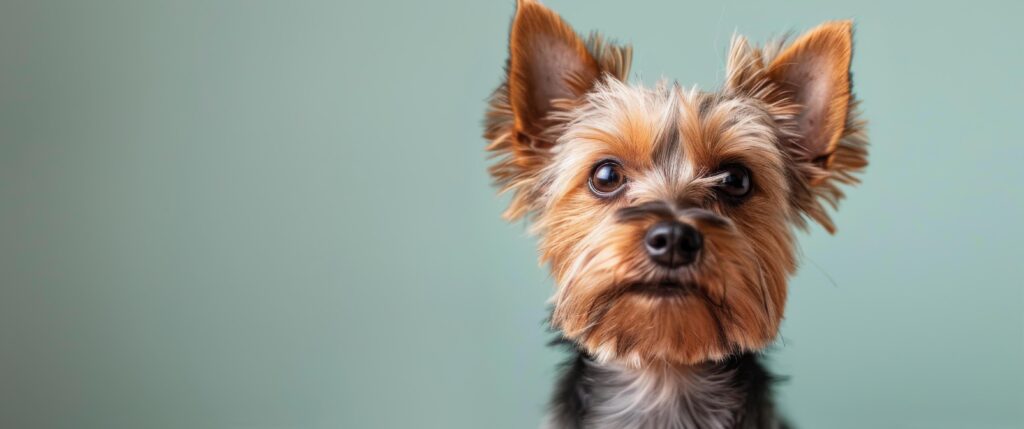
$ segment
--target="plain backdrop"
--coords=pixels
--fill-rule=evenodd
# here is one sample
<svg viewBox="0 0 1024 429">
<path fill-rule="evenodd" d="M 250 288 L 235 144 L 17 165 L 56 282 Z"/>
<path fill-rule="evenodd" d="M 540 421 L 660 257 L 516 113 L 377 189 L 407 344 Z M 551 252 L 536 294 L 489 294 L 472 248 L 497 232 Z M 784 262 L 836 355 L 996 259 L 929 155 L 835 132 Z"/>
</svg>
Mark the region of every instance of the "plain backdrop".
<svg viewBox="0 0 1024 429">
<path fill-rule="evenodd" d="M 546 347 L 546 300 L 553 286 L 523 225 L 499 220 L 505 201 L 490 188 L 481 125 L 485 98 L 501 79 L 513 0 L 385 1 L 5 1 L 0 2 L 0 428 L 530 428 L 538 426 L 561 353 Z M 833 237 L 816 227 L 802 235 L 802 269 L 791 284 L 791 298 L 780 340 L 770 354 L 773 368 L 790 379 L 779 388 L 783 407 L 801 428 L 1024 428 L 1024 291 L 1022 284 L 1024 146 L 1021 142 L 1024 53 L 1018 26 L 1024 12 L 1021 2 L 549 0 L 581 33 L 596 30 L 636 46 L 633 81 L 653 84 L 663 76 L 712 90 L 720 85 L 729 37 L 736 30 L 758 41 L 839 18 L 856 19 L 854 82 L 871 127 L 871 167 L 835 216 L 840 231 Z"/>
</svg>

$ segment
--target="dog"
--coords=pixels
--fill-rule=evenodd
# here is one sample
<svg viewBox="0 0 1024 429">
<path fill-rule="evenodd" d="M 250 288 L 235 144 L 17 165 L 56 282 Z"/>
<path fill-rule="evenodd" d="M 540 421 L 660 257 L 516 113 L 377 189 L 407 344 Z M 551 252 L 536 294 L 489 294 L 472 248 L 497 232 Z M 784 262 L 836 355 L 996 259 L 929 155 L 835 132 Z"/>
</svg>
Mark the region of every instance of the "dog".
<svg viewBox="0 0 1024 429">
<path fill-rule="evenodd" d="M 526 218 L 539 238 L 540 262 L 549 265 L 556 284 L 549 324 L 573 353 L 555 390 L 545 425 L 552 428 L 787 428 L 770 395 L 774 378 L 761 363 L 761 353 L 776 339 L 786 304 L 787 282 L 798 266 L 794 232 L 815 221 L 831 234 L 836 230 L 829 213 L 845 195 L 841 187 L 855 184 L 867 163 L 867 136 L 851 86 L 852 22 L 829 21 L 796 38 L 755 47 L 742 36 L 734 36 L 728 54 L 725 83 L 719 91 L 707 92 L 663 81 L 652 88 L 628 82 L 632 48 L 604 40 L 598 33 L 582 39 L 559 15 L 534 0 L 519 0 L 511 26 L 505 80 L 492 94 L 486 114 L 485 136 L 493 161 L 489 171 L 497 187 L 511 198 L 503 217 L 513 221 Z"/>
</svg>

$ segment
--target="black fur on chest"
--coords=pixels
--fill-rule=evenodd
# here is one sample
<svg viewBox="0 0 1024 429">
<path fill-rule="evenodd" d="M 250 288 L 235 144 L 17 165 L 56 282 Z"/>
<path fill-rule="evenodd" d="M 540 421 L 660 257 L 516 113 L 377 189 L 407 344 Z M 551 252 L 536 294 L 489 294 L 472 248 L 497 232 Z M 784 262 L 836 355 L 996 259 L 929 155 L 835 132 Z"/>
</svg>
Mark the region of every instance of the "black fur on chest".
<svg viewBox="0 0 1024 429">
<path fill-rule="evenodd" d="M 778 379 L 763 366 L 758 354 L 748 353 L 735 355 L 722 362 L 694 368 L 692 378 L 684 377 L 674 381 L 657 380 L 657 376 L 645 375 L 646 379 L 630 379 L 632 373 L 602 365 L 564 339 L 559 339 L 554 343 L 571 349 L 574 355 L 563 364 L 562 373 L 551 401 L 546 427 L 564 429 L 584 429 L 605 427 L 731 429 L 786 429 L 790 427 L 777 413 L 772 398 L 772 386 Z M 636 393 L 637 386 L 648 386 L 657 385 L 650 390 L 657 393 L 649 400 Z M 616 404 L 611 401 L 635 401 L 628 404 Z M 662 381 L 673 384 L 658 385 Z M 665 398 L 673 395 L 677 398 Z"/>
</svg>

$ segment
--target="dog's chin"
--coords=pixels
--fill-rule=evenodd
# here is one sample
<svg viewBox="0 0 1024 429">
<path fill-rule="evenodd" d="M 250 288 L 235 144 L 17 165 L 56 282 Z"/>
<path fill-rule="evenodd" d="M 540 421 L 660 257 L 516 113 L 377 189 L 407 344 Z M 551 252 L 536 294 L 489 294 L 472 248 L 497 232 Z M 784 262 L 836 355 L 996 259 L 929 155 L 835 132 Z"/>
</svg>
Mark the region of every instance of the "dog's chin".
<svg viewBox="0 0 1024 429">
<path fill-rule="evenodd" d="M 686 366 L 722 360 L 735 353 L 761 350 L 775 338 L 779 321 L 769 303 L 762 298 L 760 286 L 733 277 L 721 278 L 710 273 L 687 272 L 676 276 L 621 280 L 588 290 L 580 289 L 577 295 L 567 295 L 568 299 L 557 304 L 552 320 L 556 328 L 599 361 L 620 363 L 635 368 L 658 364 Z"/>
<path fill-rule="evenodd" d="M 711 299 L 699 283 L 684 281 L 673 280 L 627 283 L 618 287 L 613 299 L 609 300 L 600 314 L 594 314 L 593 325 L 577 340 L 600 361 L 614 361 L 633 367 L 643 367 L 657 362 L 679 365 L 689 365 L 722 359 L 730 354 L 732 347 L 726 333 L 724 309 Z"/>
</svg>

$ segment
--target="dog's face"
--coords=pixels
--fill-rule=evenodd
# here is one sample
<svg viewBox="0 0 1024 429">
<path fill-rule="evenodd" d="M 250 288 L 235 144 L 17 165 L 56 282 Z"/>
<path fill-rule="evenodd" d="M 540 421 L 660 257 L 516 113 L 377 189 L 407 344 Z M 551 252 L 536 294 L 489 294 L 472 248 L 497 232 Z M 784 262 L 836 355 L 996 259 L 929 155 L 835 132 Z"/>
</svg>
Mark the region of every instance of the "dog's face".
<svg viewBox="0 0 1024 429">
<path fill-rule="evenodd" d="M 512 27 L 507 81 L 493 95 L 486 136 L 500 160 L 490 169 L 498 184 L 514 194 L 506 217 L 531 216 L 541 240 L 542 261 L 549 262 L 557 284 L 552 324 L 600 360 L 613 360 L 637 367 L 655 362 L 686 364 L 719 359 L 733 352 L 761 349 L 775 338 L 784 311 L 787 279 L 797 266 L 792 229 L 812 218 L 832 232 L 834 228 L 823 205 L 834 204 L 843 196 L 837 185 L 856 182 L 852 174 L 866 166 L 866 142 L 850 88 L 851 27 L 848 22 L 826 23 L 789 44 L 756 49 L 737 36 L 730 51 L 725 88 L 713 94 L 662 83 L 653 89 L 627 84 L 630 49 L 605 43 L 596 36 L 585 42 L 554 13 L 533 1 L 520 1 Z"/>
</svg>

